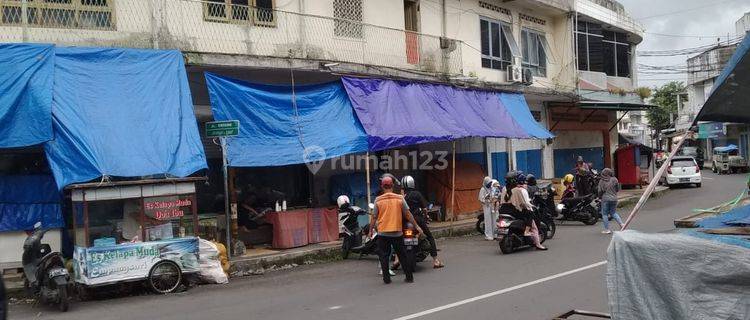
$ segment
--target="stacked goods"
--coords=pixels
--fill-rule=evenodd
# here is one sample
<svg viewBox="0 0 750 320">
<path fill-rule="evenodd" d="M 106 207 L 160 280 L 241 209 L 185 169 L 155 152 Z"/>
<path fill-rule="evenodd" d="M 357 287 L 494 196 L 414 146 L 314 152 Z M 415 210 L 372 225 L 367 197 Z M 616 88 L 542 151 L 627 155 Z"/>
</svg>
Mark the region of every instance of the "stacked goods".
<svg viewBox="0 0 750 320">
<path fill-rule="evenodd" d="M 219 254 L 219 259 L 221 263 L 222 268 L 227 275 L 229 273 L 230 265 L 228 261 L 228 256 L 226 248 L 222 243 L 217 242 L 213 242 L 214 245 L 218 248 Z"/>
<path fill-rule="evenodd" d="M 199 275 L 201 280 L 206 283 L 215 283 L 220 284 L 228 282 L 228 276 L 224 269 L 223 265 L 226 258 L 226 254 L 225 249 L 223 255 L 216 244 L 208 240 L 200 239 L 199 255 L 200 271 Z"/>
</svg>

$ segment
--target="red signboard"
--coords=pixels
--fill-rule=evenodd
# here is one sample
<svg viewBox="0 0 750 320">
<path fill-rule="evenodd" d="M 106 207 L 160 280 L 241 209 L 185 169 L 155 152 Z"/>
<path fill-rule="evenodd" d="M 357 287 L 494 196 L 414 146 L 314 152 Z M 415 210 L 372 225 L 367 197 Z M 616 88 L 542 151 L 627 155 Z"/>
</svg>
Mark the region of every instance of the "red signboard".
<svg viewBox="0 0 750 320">
<path fill-rule="evenodd" d="M 159 220 L 168 220 L 185 216 L 186 211 L 190 212 L 192 208 L 192 199 L 188 196 L 167 196 L 163 197 L 156 197 L 144 198 L 144 209 L 146 216 L 152 217 Z"/>
</svg>

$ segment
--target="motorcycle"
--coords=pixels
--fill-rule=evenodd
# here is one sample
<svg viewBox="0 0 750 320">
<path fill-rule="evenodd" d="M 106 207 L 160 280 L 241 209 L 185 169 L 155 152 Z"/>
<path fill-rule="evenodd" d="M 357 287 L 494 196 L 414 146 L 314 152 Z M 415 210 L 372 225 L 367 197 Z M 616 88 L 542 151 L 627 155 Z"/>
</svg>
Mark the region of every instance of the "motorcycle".
<svg viewBox="0 0 750 320">
<path fill-rule="evenodd" d="M 375 254 L 376 246 L 375 239 L 377 234 L 373 234 L 373 237 L 368 237 L 369 228 L 369 224 L 363 228 L 359 228 L 358 217 L 369 213 L 357 206 L 351 206 L 347 208 L 339 211 L 339 233 L 342 238 L 342 258 L 347 259 L 350 253 L 354 253 L 359 254 L 359 258 L 371 254 Z"/>
<path fill-rule="evenodd" d="M 42 244 L 41 239 L 48 230 L 41 228 L 41 223 L 37 222 L 34 226 L 34 230 L 30 233 L 24 242 L 23 246 L 22 263 L 23 266 L 24 286 L 28 293 L 35 296 L 43 303 L 56 304 L 61 312 L 66 312 L 69 308 L 70 275 L 65 267 L 61 253 L 52 251 L 49 244 Z"/>
<path fill-rule="evenodd" d="M 416 264 L 417 262 L 421 262 L 425 260 L 429 254 L 430 250 L 430 245 L 425 236 L 417 233 L 413 225 L 409 222 L 407 222 L 403 230 L 404 246 L 407 258 L 410 260 L 407 262 L 411 264 L 411 270 L 415 270 Z"/>
<path fill-rule="evenodd" d="M 580 197 L 564 198 L 556 207 L 556 212 L 562 216 L 558 219 L 561 221 L 580 221 L 587 225 L 593 225 L 597 223 L 600 215 L 599 210 L 600 204 L 600 200 L 592 194 Z"/>
<path fill-rule="evenodd" d="M 547 182 L 540 185 L 533 186 L 529 186 L 528 189 L 533 204 L 535 208 L 535 212 L 540 221 L 546 224 L 548 228 L 546 236 L 547 239 L 551 239 L 554 237 L 556 230 L 556 225 L 554 218 L 557 214 L 555 210 L 554 196 L 556 195 L 556 190 L 551 182 Z"/>
<path fill-rule="evenodd" d="M 501 214 L 497 222 L 497 237 L 499 240 L 500 251 L 504 254 L 509 254 L 514 252 L 519 249 L 534 246 L 532 237 L 524 235 L 526 226 L 524 221 L 511 215 Z M 540 243 L 544 243 L 546 241 L 549 228 L 545 222 L 540 221 L 538 228 L 540 239 Z"/>
</svg>

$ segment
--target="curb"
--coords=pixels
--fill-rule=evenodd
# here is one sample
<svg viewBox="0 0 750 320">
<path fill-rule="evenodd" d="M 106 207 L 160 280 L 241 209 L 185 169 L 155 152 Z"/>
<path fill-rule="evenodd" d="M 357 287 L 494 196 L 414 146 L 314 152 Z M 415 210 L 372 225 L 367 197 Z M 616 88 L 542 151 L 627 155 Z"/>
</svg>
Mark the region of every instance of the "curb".
<svg viewBox="0 0 750 320">
<path fill-rule="evenodd" d="M 624 208 L 629 206 L 634 205 L 638 202 L 641 196 L 640 195 L 636 196 L 635 195 L 619 200 L 618 203 L 617 208 Z M 669 188 L 663 188 L 665 189 L 654 190 L 652 194 L 650 195 L 649 199 L 657 198 L 661 196 L 670 190 Z"/>
</svg>

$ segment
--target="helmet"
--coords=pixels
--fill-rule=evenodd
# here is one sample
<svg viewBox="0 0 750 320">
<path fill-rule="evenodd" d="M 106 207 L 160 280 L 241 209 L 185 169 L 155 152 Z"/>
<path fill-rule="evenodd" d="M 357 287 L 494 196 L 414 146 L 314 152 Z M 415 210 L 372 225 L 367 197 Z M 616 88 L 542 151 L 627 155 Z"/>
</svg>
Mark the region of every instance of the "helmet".
<svg viewBox="0 0 750 320">
<path fill-rule="evenodd" d="M 526 175 L 522 172 L 519 171 L 519 172 L 516 179 L 517 184 L 526 184 L 527 180 L 527 179 Z"/>
<path fill-rule="evenodd" d="M 407 176 L 402 177 L 401 181 L 401 185 L 406 189 L 415 189 L 415 181 L 413 177 L 409 175 L 405 175 Z"/>
<path fill-rule="evenodd" d="M 386 188 L 390 189 L 394 187 L 394 182 L 398 181 L 392 174 L 386 173 L 381 176 L 380 180 L 380 184 L 381 188 L 385 189 Z"/>
<path fill-rule="evenodd" d="M 563 183 L 572 183 L 574 179 L 574 176 L 571 174 L 566 174 L 563 178 Z"/>
<path fill-rule="evenodd" d="M 511 171 L 505 174 L 505 184 L 510 188 L 514 187 L 517 183 L 518 172 L 516 171 Z"/>
<path fill-rule="evenodd" d="M 485 176 L 483 180 L 482 186 L 483 185 L 485 187 L 491 187 L 491 183 L 492 181 L 491 177 L 487 176 Z"/>
<path fill-rule="evenodd" d="M 533 174 L 529 174 L 526 176 L 527 184 L 530 186 L 535 186 L 537 185 L 537 181 L 535 176 Z"/>
<path fill-rule="evenodd" d="M 339 209 L 343 209 L 345 206 L 346 205 L 350 204 L 350 200 L 348 196 L 344 195 L 340 195 L 337 199 L 337 205 Z"/>
</svg>

